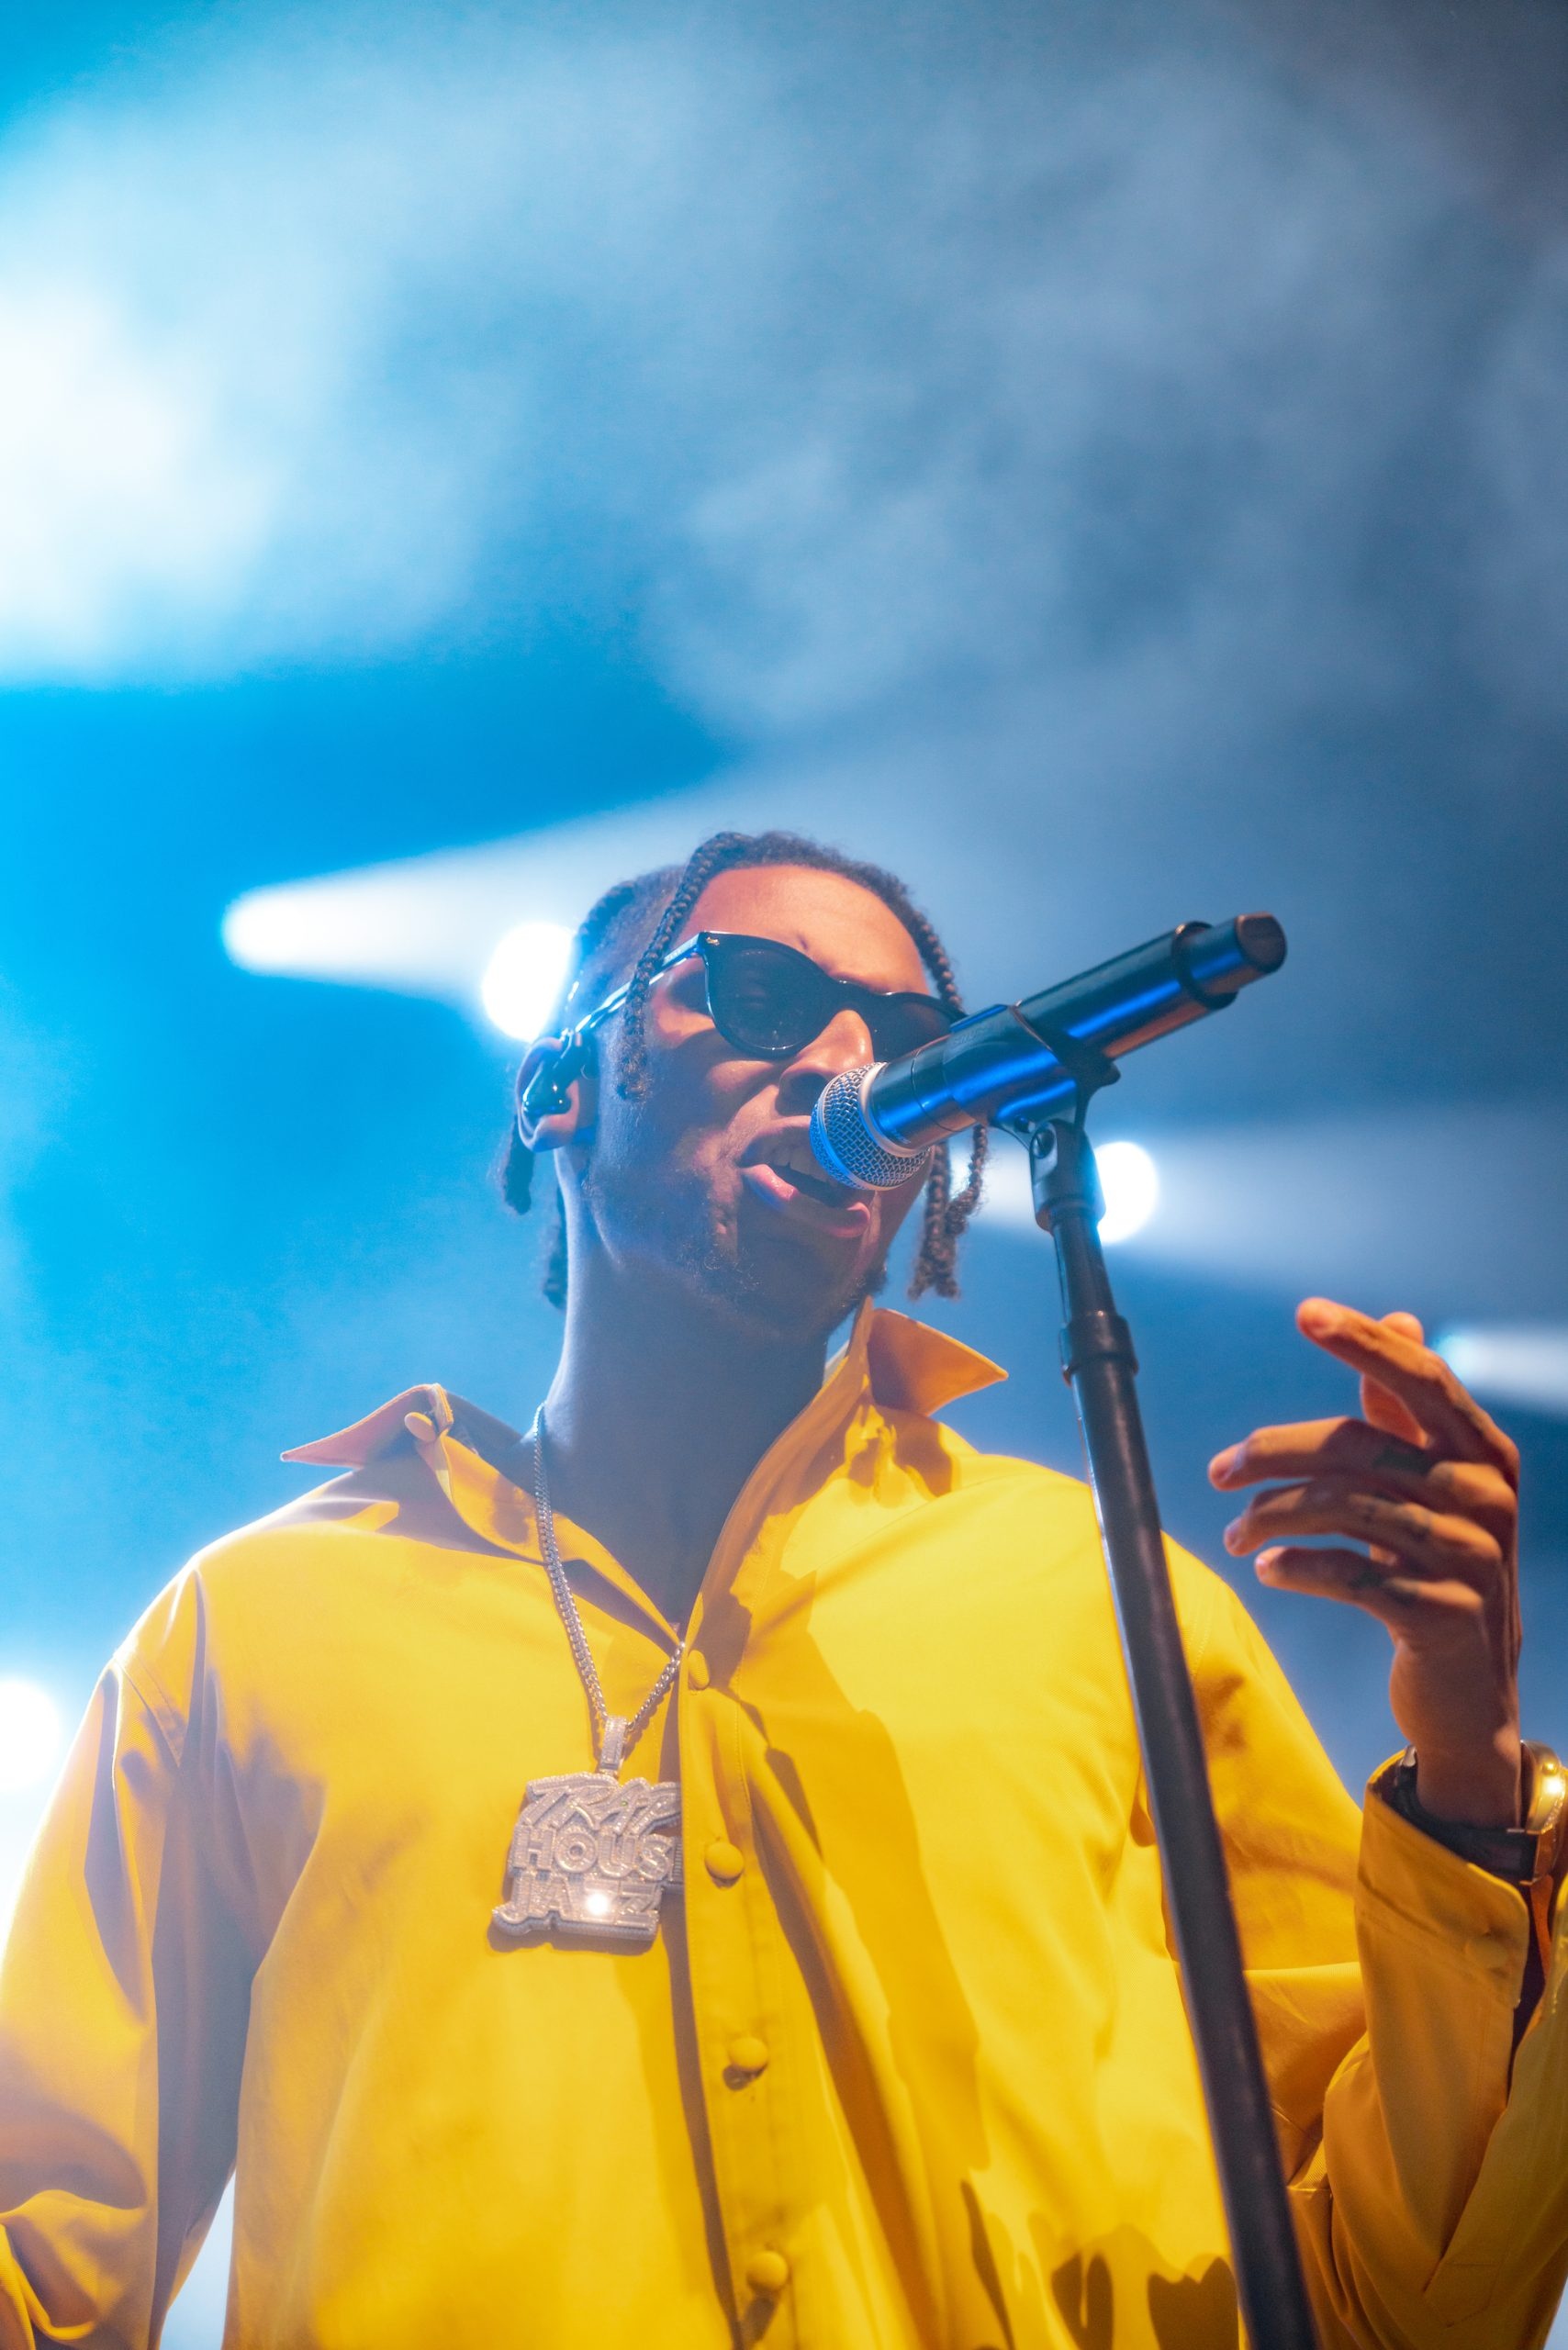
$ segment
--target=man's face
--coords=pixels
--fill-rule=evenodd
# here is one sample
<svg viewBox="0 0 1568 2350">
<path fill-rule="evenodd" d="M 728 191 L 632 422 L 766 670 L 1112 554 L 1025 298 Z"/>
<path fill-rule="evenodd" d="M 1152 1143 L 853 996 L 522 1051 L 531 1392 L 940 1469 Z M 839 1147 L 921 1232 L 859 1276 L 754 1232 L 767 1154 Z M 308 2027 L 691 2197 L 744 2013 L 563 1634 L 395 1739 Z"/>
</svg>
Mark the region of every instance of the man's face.
<svg viewBox="0 0 1568 2350">
<path fill-rule="evenodd" d="M 580 1208 L 610 1259 L 654 1263 L 746 1321 L 795 1336 L 826 1334 L 879 1281 L 890 1244 L 920 1190 L 920 1177 L 894 1191 L 864 1195 L 825 1184 L 806 1143 L 812 1107 L 832 1077 L 876 1058 L 863 1018 L 846 1006 L 788 1062 L 748 1059 L 719 1034 L 706 1012 L 703 965 L 694 957 L 655 982 L 646 1006 L 647 1093 L 626 1102 L 617 1093 L 618 1023 L 599 1033 L 598 1104 L 593 1134 L 571 1154 Z M 715 878 L 702 893 L 682 934 L 709 929 L 777 939 L 807 954 L 830 974 L 879 991 L 929 991 L 930 983 L 911 934 L 877 896 L 843 877 L 804 867 L 731 870 Z"/>
</svg>

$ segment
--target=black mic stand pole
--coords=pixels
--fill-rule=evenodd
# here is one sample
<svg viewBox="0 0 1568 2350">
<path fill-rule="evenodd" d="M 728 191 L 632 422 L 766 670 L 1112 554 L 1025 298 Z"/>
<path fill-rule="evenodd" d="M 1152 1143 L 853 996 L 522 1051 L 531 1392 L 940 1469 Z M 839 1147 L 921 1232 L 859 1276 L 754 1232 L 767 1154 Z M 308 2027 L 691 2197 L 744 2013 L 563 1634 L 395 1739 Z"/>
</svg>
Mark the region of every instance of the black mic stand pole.
<svg viewBox="0 0 1568 2350">
<path fill-rule="evenodd" d="M 1061 1039 L 1062 1058 L 1080 1083 L 1076 1120 L 1004 1121 L 1029 1146 L 1036 1219 L 1055 1240 L 1063 1304 L 1062 1359 L 1074 1394 L 1124 1651 L 1189 2021 L 1194 2040 L 1234 2259 L 1239 2308 L 1251 2350 L 1316 2350 L 1211 1794 L 1193 1684 L 1182 1651 L 1136 1385 L 1137 1360 L 1128 1326 L 1116 1312 L 1097 1225 L 1103 1211 L 1094 1158 L 1082 1125 L 1089 1094 L 1116 1076 L 1114 1065 L 1076 1040 Z"/>
</svg>

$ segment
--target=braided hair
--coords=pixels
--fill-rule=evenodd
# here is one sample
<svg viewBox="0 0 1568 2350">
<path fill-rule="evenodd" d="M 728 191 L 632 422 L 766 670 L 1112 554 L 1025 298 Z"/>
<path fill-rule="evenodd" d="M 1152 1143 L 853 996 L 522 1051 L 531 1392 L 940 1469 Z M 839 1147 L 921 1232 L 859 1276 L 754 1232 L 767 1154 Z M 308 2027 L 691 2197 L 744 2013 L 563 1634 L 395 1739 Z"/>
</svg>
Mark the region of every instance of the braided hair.
<svg viewBox="0 0 1568 2350">
<path fill-rule="evenodd" d="M 952 1017 L 961 1016 L 962 1005 L 950 961 L 934 926 L 890 872 L 794 834 L 772 830 L 756 835 L 722 831 L 700 844 L 684 866 L 658 868 L 613 886 L 590 909 L 575 937 L 560 997 L 543 1034 L 561 1033 L 574 995 L 590 1008 L 631 970 L 622 1019 L 618 1091 L 623 1098 L 637 1098 L 647 1091 L 645 1007 L 658 967 L 710 880 L 721 871 L 775 866 L 798 867 L 840 875 L 876 895 L 897 916 L 914 941 L 939 1000 Z M 980 1201 L 989 1134 L 982 1124 L 972 1130 L 969 1170 L 962 1189 L 954 1193 L 949 1147 L 936 1147 L 924 1188 L 923 1232 L 908 1294 L 915 1299 L 929 1290 L 946 1299 L 957 1295 L 957 1245 Z M 519 1215 L 530 1209 L 535 1158 L 514 1121 L 500 1177 L 504 1201 Z M 557 1188 L 555 1218 L 542 1283 L 548 1301 L 564 1307 L 568 1282 L 565 1211 Z"/>
</svg>

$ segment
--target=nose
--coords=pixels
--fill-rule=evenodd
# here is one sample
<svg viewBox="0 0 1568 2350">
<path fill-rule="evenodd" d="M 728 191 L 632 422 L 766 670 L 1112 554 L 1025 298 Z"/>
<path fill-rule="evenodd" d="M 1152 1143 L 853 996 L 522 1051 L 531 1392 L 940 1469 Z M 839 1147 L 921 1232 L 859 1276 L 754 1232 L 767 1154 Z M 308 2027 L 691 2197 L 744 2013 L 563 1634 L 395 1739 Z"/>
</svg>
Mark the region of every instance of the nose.
<svg viewBox="0 0 1568 2350">
<path fill-rule="evenodd" d="M 778 1086 L 780 1109 L 787 1114 L 800 1114 L 810 1110 L 828 1083 L 844 1071 L 865 1067 L 876 1058 L 867 1022 L 858 1013 L 846 1004 L 841 1007 L 816 1037 L 801 1049 L 781 1070 Z"/>
<path fill-rule="evenodd" d="M 813 1104 L 825 1085 L 846 1069 L 861 1069 L 878 1056 L 872 1048 L 872 1034 L 858 1012 L 845 1003 L 827 1024 L 778 1073 L 778 1105 L 788 1116 L 799 1116 Z"/>
</svg>

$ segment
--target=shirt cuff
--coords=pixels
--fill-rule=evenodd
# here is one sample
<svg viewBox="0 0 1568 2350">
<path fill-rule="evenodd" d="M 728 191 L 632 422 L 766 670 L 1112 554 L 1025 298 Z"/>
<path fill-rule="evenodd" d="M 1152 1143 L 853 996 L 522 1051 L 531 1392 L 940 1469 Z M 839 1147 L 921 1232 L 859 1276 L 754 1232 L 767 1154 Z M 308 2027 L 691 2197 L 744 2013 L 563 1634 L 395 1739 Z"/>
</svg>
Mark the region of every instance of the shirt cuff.
<svg viewBox="0 0 1568 2350">
<path fill-rule="evenodd" d="M 1361 1897 L 1377 1919 L 1404 1937 L 1416 1936 L 1428 1947 L 1445 1948 L 1471 1975 L 1481 1973 L 1511 2005 L 1518 1999 L 1531 1933 L 1531 1915 L 1524 1889 L 1467 1861 L 1396 1813 L 1384 1799 L 1381 1789 L 1397 1757 L 1372 1776 L 1364 1807 L 1359 1878 Z"/>
</svg>

